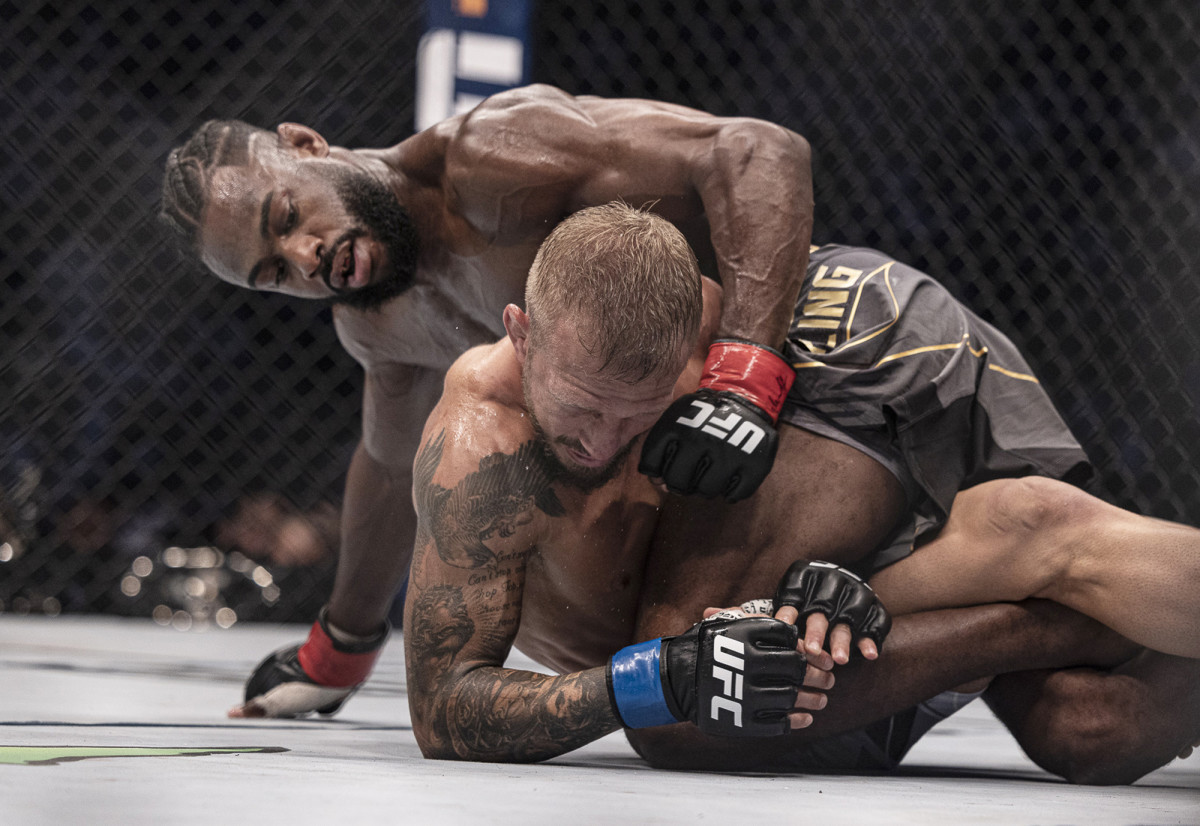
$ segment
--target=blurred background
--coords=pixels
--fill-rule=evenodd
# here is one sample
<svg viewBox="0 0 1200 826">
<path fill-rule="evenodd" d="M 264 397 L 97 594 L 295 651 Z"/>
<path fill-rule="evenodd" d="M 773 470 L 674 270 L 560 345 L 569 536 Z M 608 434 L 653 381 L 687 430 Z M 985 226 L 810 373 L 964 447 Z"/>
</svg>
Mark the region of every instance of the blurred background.
<svg viewBox="0 0 1200 826">
<path fill-rule="evenodd" d="M 297 120 L 350 147 L 392 145 L 426 124 L 508 84 L 543 81 L 577 94 L 647 97 L 781 123 L 812 143 L 817 207 L 814 240 L 874 246 L 929 272 L 1019 343 L 1099 469 L 1096 493 L 1139 512 L 1200 525 L 1200 30 L 1196 0 L 818 2 L 613 0 L 573 4 L 515 0 L 183 0 L 173 3 L 0 0 L 0 613 L 99 612 L 143 616 L 180 628 L 311 619 L 331 587 L 342 481 L 359 432 L 360 370 L 336 342 L 328 310 L 319 304 L 238 290 L 207 276 L 176 253 L 157 226 L 160 176 L 167 153 L 206 118 L 235 116 L 263 126 Z"/>
</svg>

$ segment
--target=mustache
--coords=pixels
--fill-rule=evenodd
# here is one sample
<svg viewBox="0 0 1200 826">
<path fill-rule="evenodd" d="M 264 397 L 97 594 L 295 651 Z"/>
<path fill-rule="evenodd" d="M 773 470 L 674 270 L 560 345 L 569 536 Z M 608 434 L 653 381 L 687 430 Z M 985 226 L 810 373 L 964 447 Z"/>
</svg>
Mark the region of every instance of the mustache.
<svg viewBox="0 0 1200 826">
<path fill-rule="evenodd" d="M 318 270 L 318 274 L 322 280 L 331 291 L 337 293 L 346 292 L 345 288 L 335 288 L 331 281 L 333 264 L 338 252 L 346 245 L 365 233 L 360 229 L 351 229 L 337 239 L 322 256 Z"/>
<path fill-rule="evenodd" d="M 554 443 L 559 444 L 583 454 L 587 453 L 581 441 L 565 436 L 559 436 L 553 439 Z"/>
</svg>

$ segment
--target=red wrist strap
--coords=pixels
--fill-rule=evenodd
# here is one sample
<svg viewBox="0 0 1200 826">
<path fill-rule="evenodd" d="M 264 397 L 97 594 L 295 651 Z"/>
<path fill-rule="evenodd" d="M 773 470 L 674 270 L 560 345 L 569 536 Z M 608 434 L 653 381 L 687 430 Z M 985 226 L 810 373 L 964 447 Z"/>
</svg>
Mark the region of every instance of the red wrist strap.
<svg viewBox="0 0 1200 826">
<path fill-rule="evenodd" d="M 319 620 L 313 624 L 306 642 L 299 650 L 297 656 L 304 671 L 314 682 L 328 687 L 347 688 L 360 684 L 369 676 L 382 650 L 382 645 L 362 653 L 347 653 L 336 648 L 336 642 L 324 631 Z"/>
<path fill-rule="evenodd" d="M 747 341 L 719 340 L 711 344 L 700 383 L 701 388 L 728 391 L 743 397 L 764 411 L 774 422 L 777 418 L 795 378 L 794 370 L 781 355 L 768 348 Z"/>
</svg>

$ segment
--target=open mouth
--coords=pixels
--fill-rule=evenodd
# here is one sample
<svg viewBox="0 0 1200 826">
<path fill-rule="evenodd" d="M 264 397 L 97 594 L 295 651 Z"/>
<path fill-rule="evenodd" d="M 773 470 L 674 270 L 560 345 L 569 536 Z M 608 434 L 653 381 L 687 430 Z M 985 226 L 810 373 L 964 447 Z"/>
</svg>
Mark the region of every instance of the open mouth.
<svg viewBox="0 0 1200 826">
<path fill-rule="evenodd" d="M 324 280 L 331 291 L 338 292 L 359 288 L 366 284 L 369 278 L 370 259 L 359 238 L 353 237 L 344 242 L 333 257 L 326 272 Z"/>
<path fill-rule="evenodd" d="M 334 257 L 330 270 L 328 281 L 329 287 L 336 291 L 343 290 L 350 286 L 355 273 L 356 265 L 354 251 L 354 241 L 350 239 Z"/>
</svg>

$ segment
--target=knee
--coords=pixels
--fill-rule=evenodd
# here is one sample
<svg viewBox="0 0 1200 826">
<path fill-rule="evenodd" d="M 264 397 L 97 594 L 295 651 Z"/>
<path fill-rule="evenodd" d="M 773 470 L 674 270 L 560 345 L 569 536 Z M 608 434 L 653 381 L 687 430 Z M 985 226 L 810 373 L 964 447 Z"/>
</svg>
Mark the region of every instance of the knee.
<svg viewBox="0 0 1200 826">
<path fill-rule="evenodd" d="M 988 484 L 985 503 L 988 530 L 991 536 L 997 537 L 1023 559 L 1032 563 L 1046 584 L 1062 581 L 1067 575 L 1079 544 L 1074 541 L 1072 532 L 1086 527 L 1095 516 L 1097 500 L 1077 488 L 1054 479 L 1035 477 L 998 480 Z"/>
<path fill-rule="evenodd" d="M 1093 498 L 1080 489 L 1057 480 L 1038 476 L 998 480 L 989 484 L 988 505 L 994 527 L 1006 532 L 1036 536 L 1066 525 L 1075 524 L 1088 517 Z"/>
<path fill-rule="evenodd" d="M 1060 685 L 1047 684 L 1051 695 L 1043 699 L 1051 709 L 1040 722 L 1036 739 L 1022 744 L 1030 758 L 1042 768 L 1074 784 L 1085 785 L 1124 785 L 1132 783 L 1159 764 L 1140 747 L 1140 730 L 1131 712 L 1137 699 L 1119 696 L 1119 692 L 1091 689 L 1086 694 L 1071 688 L 1069 675 L 1065 675 Z"/>
</svg>

